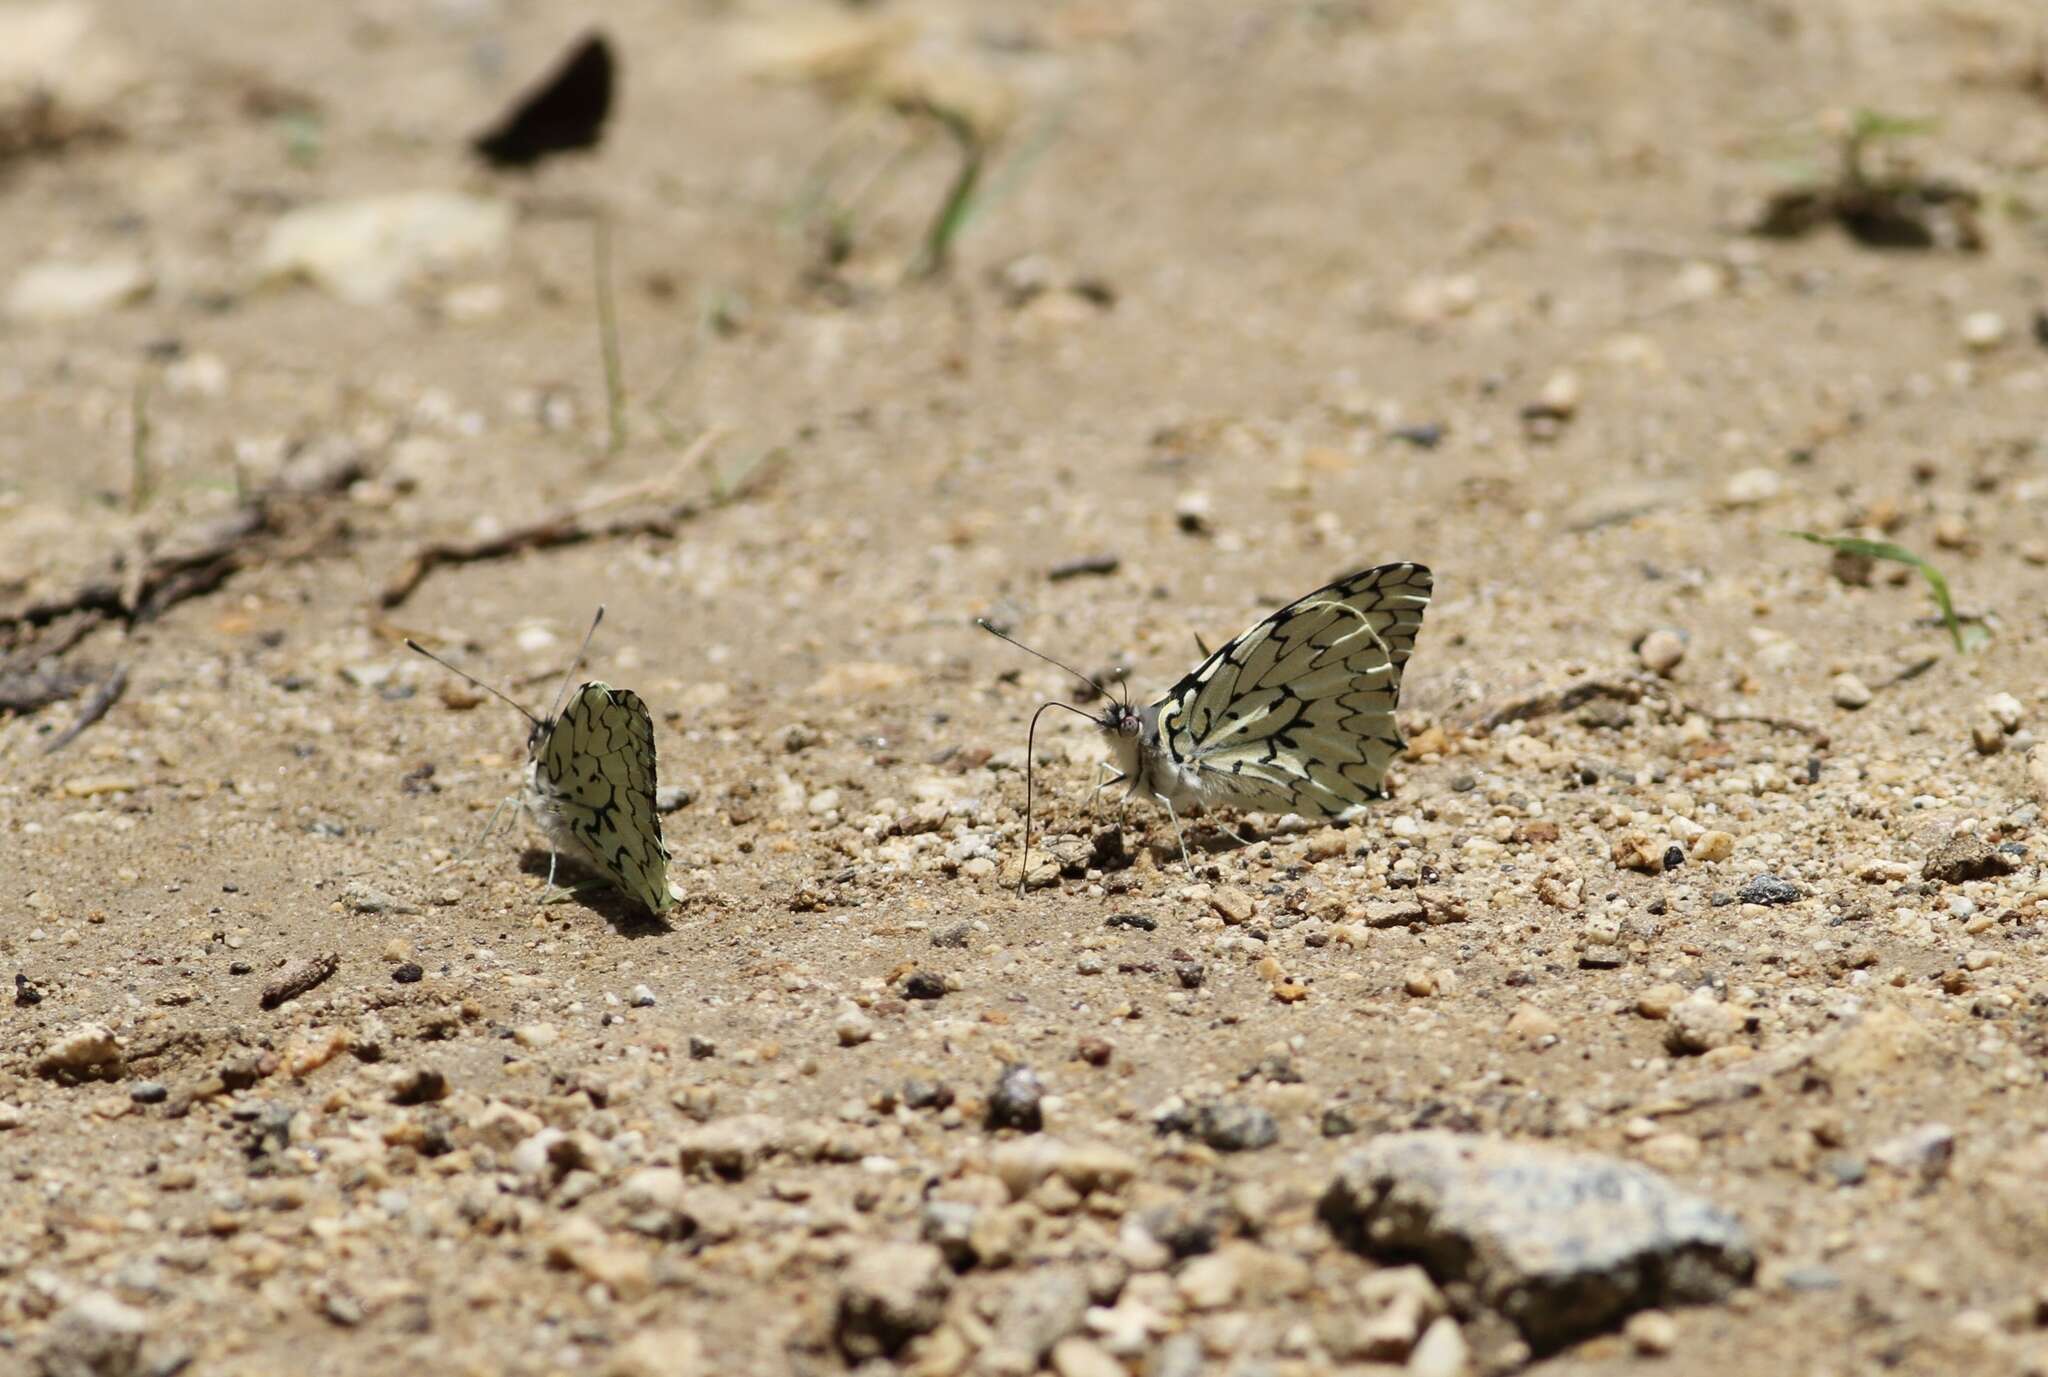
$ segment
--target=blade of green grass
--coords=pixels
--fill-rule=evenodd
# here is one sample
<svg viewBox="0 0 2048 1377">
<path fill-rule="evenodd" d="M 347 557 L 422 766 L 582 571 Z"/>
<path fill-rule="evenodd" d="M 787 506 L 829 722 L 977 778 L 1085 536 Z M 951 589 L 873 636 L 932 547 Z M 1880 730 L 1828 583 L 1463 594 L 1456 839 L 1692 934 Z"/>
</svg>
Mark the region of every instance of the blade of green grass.
<svg viewBox="0 0 2048 1377">
<path fill-rule="evenodd" d="M 151 375 L 146 371 L 138 377 L 131 398 L 131 430 L 129 512 L 138 514 L 147 506 L 154 494 L 155 484 L 150 461 L 151 424 L 148 409 L 152 384 Z"/>
<path fill-rule="evenodd" d="M 600 211 L 593 220 L 593 277 L 608 414 L 607 457 L 615 457 L 627 444 L 626 394 L 611 271 L 611 227 L 609 215 Z"/>
<path fill-rule="evenodd" d="M 1955 611 L 1947 581 L 1940 571 L 1922 557 L 1897 544 L 1854 537 L 1831 537 L 1803 531 L 1788 531 L 1783 534 L 1841 552 L 1908 565 L 1918 570 L 1929 587 L 1958 652 L 1963 654 L 1986 638 L 1982 628 L 1971 628 L 1976 634 L 1966 638 L 1965 629 Z"/>
</svg>

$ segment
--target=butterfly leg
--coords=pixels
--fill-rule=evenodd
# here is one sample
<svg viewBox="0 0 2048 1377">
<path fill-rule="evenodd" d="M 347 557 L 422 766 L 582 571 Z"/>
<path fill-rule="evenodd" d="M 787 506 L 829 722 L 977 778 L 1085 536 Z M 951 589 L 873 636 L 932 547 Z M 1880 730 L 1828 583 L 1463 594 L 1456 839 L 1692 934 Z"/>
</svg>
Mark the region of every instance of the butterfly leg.
<svg viewBox="0 0 2048 1377">
<path fill-rule="evenodd" d="M 1192 879 L 1194 874 L 1191 860 L 1189 856 L 1180 822 L 1171 800 L 1159 795 L 1159 800 L 1166 808 L 1175 831 L 1184 866 Z"/>
<path fill-rule="evenodd" d="M 1106 761 L 1098 763 L 1096 772 L 1097 780 L 1090 794 L 1089 809 L 1091 816 L 1095 811 L 1102 793 L 1109 788 L 1129 777 Z M 1112 772 L 1108 779 L 1100 778 L 1104 769 Z"/>
<path fill-rule="evenodd" d="M 507 807 L 515 805 L 518 801 L 518 796 L 514 795 L 501 800 L 493 810 L 484 827 L 462 852 L 452 858 L 451 864 L 464 861 L 477 851 L 489 838 L 496 829 L 499 819 Z"/>
</svg>

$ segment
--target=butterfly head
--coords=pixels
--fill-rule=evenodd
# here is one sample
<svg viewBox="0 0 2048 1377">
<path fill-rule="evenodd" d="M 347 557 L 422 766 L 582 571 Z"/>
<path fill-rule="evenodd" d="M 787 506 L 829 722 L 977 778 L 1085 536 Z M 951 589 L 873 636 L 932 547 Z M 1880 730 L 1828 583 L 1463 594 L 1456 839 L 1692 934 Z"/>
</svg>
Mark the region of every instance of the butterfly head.
<svg viewBox="0 0 2048 1377">
<path fill-rule="evenodd" d="M 1142 734 L 1143 724 L 1141 713 L 1126 703 L 1111 703 L 1097 720 L 1101 728 L 1112 737 L 1121 740 L 1134 741 Z"/>
</svg>

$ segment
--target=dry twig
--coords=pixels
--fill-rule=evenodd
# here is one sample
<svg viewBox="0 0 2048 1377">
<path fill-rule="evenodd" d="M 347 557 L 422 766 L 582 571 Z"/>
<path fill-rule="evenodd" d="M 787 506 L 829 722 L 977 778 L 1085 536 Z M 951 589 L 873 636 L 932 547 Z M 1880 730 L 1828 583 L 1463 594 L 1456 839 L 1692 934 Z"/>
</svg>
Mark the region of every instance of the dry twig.
<svg viewBox="0 0 2048 1377">
<path fill-rule="evenodd" d="M 153 620 L 175 604 L 218 588 L 232 573 L 291 554 L 280 539 L 291 530 L 294 504 L 317 504 L 342 492 L 365 471 L 359 457 L 316 456 L 289 467 L 276 487 L 224 517 L 216 517 L 176 532 L 153 551 L 115 560 L 111 568 L 64 595 L 0 613 L 0 645 L 16 649 L 50 625 L 76 615 L 84 619 L 70 628 L 67 647 L 103 621 L 120 620 L 132 626 Z M 38 658 L 54 653 L 45 647 L 35 647 Z"/>
<path fill-rule="evenodd" d="M 102 717 L 119 700 L 128 683 L 128 668 L 118 665 L 81 708 L 73 723 L 49 742 L 43 749 L 44 755 L 53 754 L 61 750 Z"/>
<path fill-rule="evenodd" d="M 1662 682 L 1646 677 L 1613 679 L 1586 678 L 1558 689 L 1547 689 L 1520 695 L 1485 710 L 1470 724 L 1473 731 L 1486 734 L 1506 724 L 1569 711 L 1599 697 L 1631 704 L 1651 698 L 1679 717 L 1695 714 L 1716 725 L 1750 724 L 1810 736 L 1825 744 L 1828 735 L 1820 728 L 1796 720 L 1764 714 L 1709 712 L 1672 695 Z"/>
<path fill-rule="evenodd" d="M 272 1009 L 315 988 L 333 975 L 339 968 L 339 953 L 327 952 L 293 963 L 265 986 L 259 998 L 262 1009 Z"/>
<path fill-rule="evenodd" d="M 387 610 L 403 604 L 433 571 L 443 566 L 503 559 L 518 554 L 599 540 L 645 535 L 672 538 L 681 525 L 703 513 L 707 505 L 697 497 L 673 499 L 655 511 L 628 514 L 601 521 L 590 520 L 596 512 L 623 504 L 653 498 L 673 487 L 667 479 L 594 495 L 561 511 L 495 536 L 472 540 L 430 542 L 416 551 L 379 594 L 379 606 Z M 679 467 L 693 467 L 724 435 L 723 429 L 714 428 L 698 438 L 679 460 Z"/>
</svg>

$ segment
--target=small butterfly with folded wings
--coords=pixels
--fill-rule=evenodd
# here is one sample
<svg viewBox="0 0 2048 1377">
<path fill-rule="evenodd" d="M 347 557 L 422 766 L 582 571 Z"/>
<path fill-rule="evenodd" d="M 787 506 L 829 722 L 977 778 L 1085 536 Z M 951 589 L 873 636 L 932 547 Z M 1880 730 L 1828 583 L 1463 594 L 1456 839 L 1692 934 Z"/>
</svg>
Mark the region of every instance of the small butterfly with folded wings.
<svg viewBox="0 0 2048 1377">
<path fill-rule="evenodd" d="M 1142 792 L 1167 808 L 1185 864 L 1192 868 L 1180 830 L 1179 811 L 1215 807 L 1345 818 L 1381 793 L 1384 776 L 1404 745 L 1395 717 L 1403 669 L 1411 654 L 1433 586 L 1431 570 L 1417 563 L 1393 563 L 1351 574 L 1278 609 L 1208 656 L 1160 699 L 1142 709 L 1114 701 L 1098 715 L 1059 702 L 1044 703 L 1033 716 L 1028 740 L 1024 875 L 1028 875 L 1031 805 L 1031 752 L 1039 715 L 1059 707 L 1090 719 L 1108 737 L 1118 774 L 1106 784 L 1128 782 L 1127 798 Z M 1016 642 L 983 619 L 981 627 L 1107 692 L 1095 680 Z"/>
<path fill-rule="evenodd" d="M 592 680 L 569 692 L 569 686 L 605 610 L 601 606 L 557 696 L 557 707 L 544 719 L 409 639 L 404 644 L 521 712 L 532 723 L 520 802 L 550 843 L 549 888 L 553 890 L 557 852 L 567 852 L 658 916 L 677 898 L 667 880 L 668 853 L 657 808 L 656 755 L 650 714 L 637 694 Z"/>
</svg>

